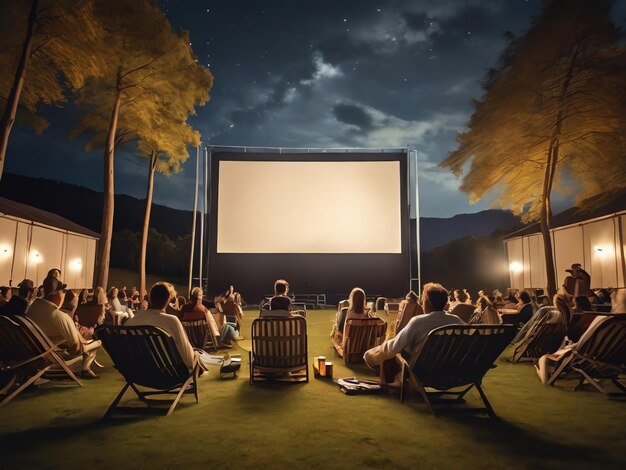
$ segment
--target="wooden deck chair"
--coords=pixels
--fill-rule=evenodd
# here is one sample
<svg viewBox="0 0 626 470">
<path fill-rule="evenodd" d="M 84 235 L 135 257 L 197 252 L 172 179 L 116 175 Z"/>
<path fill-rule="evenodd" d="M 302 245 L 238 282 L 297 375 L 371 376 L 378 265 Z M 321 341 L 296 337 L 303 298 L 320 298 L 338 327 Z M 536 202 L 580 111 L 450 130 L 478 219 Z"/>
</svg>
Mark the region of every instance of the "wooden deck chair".
<svg viewBox="0 0 626 470">
<path fill-rule="evenodd" d="M 104 305 L 95 305 L 86 304 L 78 306 L 74 314 L 75 319 L 81 326 L 90 327 L 94 327 L 98 325 L 103 323 L 105 316 L 105 310 Z"/>
<path fill-rule="evenodd" d="M 56 366 L 77 384 L 82 387 L 81 382 L 68 367 L 82 359 L 82 355 L 77 355 L 66 361 L 59 354 L 56 347 L 34 322 L 27 318 L 19 316 L 11 318 L 0 316 L 0 373 L 11 376 L 3 391 L 7 395 L 0 403 L 0 407 L 4 406 L 39 378 Z M 9 393 L 10 389 L 18 380 L 20 384 L 13 392 Z"/>
<path fill-rule="evenodd" d="M 241 325 L 239 320 L 237 317 L 238 311 L 237 306 L 234 301 L 227 300 L 221 304 L 223 313 L 227 322 L 236 323 L 237 328 L 235 329 L 240 330 Z"/>
<path fill-rule="evenodd" d="M 197 382 L 199 371 L 199 364 L 190 372 L 181 357 L 171 336 L 162 329 L 152 326 L 119 326 L 106 324 L 96 328 L 96 335 L 102 342 L 103 346 L 112 359 L 115 366 L 127 382 L 107 410 L 105 416 L 110 416 L 117 406 L 129 386 L 149 408 L 152 403 L 147 397 L 154 395 L 176 394 L 167 411 L 166 417 L 172 413 L 184 393 L 193 393 L 198 403 Z M 140 391 L 138 387 L 152 389 L 152 391 Z"/>
<path fill-rule="evenodd" d="M 251 384 L 258 380 L 271 380 L 295 382 L 309 382 L 307 331 L 305 318 L 298 316 L 291 317 L 262 317 L 254 319 L 251 330 L 252 349 L 249 354 L 250 380 Z"/>
<path fill-rule="evenodd" d="M 387 327 L 387 323 L 377 318 L 369 319 L 350 319 L 345 322 L 342 344 L 333 343 L 337 352 L 344 360 L 345 364 L 358 363 L 363 363 L 363 354 L 369 349 L 379 345 L 385 340 Z"/>
<path fill-rule="evenodd" d="M 484 404 L 484 408 L 466 408 L 462 411 L 477 412 L 485 412 L 492 417 L 496 416 L 481 386 L 482 379 L 489 369 L 493 367 L 495 361 L 512 339 L 515 332 L 513 325 L 450 325 L 437 328 L 431 331 L 421 349 L 407 362 L 400 354 L 396 355 L 402 365 L 402 382 L 400 399 L 403 400 L 405 383 L 408 373 L 408 381 L 418 391 L 433 414 L 437 414 L 433 404 L 456 404 L 463 403 L 463 396 L 475 386 Z M 457 396 L 454 400 L 445 400 L 438 402 L 432 399 L 445 395 Z M 434 388 L 437 392 L 427 392 L 425 388 Z M 460 387 L 464 388 L 459 391 L 450 391 Z"/>
<path fill-rule="evenodd" d="M 471 318 L 473 317 L 475 310 L 474 305 L 461 303 L 454 306 L 450 313 L 450 314 L 455 315 L 462 319 L 464 322 L 469 323 Z"/>
<path fill-rule="evenodd" d="M 535 361 L 545 354 L 553 353 L 558 350 L 564 339 L 567 333 L 565 325 L 560 322 L 554 323 L 551 315 L 545 315 L 531 325 L 523 339 L 515 346 L 510 362 L 519 362 L 524 359 L 529 359 Z"/>
<path fill-rule="evenodd" d="M 595 388 L 610 397 L 626 397 L 626 384 L 621 382 L 620 375 L 626 373 L 626 315 L 617 315 L 607 319 L 595 327 L 595 331 L 584 343 L 571 349 L 561 358 L 555 371 L 548 380 L 548 385 L 553 385 L 559 379 L 569 374 L 573 374 L 579 377 L 579 382 L 575 389 L 580 389 L 586 380 Z M 611 393 L 601 385 L 600 380 L 610 380 L 621 392 Z"/>
<path fill-rule="evenodd" d="M 572 342 L 577 342 L 583 334 L 599 314 L 596 312 L 582 312 L 582 314 L 574 314 L 571 321 L 568 332 L 568 336 Z"/>
<path fill-rule="evenodd" d="M 199 349 L 204 350 L 212 349 L 217 350 L 219 347 L 219 338 L 216 336 L 208 325 L 206 319 L 199 319 L 197 320 L 181 320 L 182 325 L 192 346 Z"/>
</svg>

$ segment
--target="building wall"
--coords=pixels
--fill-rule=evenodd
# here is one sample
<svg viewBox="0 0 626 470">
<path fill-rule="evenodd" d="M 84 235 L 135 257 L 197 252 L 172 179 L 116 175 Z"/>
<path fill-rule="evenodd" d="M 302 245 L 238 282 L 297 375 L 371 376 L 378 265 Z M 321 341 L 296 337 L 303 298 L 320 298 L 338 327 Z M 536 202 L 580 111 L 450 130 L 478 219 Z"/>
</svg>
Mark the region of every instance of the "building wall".
<svg viewBox="0 0 626 470">
<path fill-rule="evenodd" d="M 61 268 L 63 281 L 68 284 L 68 288 L 91 288 L 93 283 L 96 243 L 96 239 L 47 227 L 32 224 L 26 221 L 0 216 L 0 285 L 8 285 L 11 279 L 15 287 L 23 278 L 29 278 L 39 286 L 51 268 Z"/>
<path fill-rule="evenodd" d="M 591 283 L 593 288 L 625 287 L 626 260 L 624 256 L 626 252 L 625 238 L 626 234 L 626 214 L 619 214 L 604 218 L 552 230 L 551 235 L 558 286 L 562 285 L 567 274 L 566 270 L 574 263 L 580 263 L 591 276 Z M 505 240 L 508 255 L 511 287 L 516 289 L 545 288 L 546 283 L 545 268 L 545 259 L 541 234 L 533 234 Z"/>
</svg>

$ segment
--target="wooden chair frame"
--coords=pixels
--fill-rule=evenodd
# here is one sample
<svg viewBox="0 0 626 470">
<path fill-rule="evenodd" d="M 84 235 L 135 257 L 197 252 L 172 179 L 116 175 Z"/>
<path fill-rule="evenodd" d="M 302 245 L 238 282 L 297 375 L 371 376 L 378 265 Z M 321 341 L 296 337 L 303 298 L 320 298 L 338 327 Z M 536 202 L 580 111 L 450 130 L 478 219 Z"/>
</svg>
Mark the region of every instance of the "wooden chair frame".
<svg viewBox="0 0 626 470">
<path fill-rule="evenodd" d="M 542 355 L 553 353 L 560 347 L 566 335 L 566 327 L 559 323 L 548 323 L 550 316 L 546 315 L 529 329 L 522 341 L 515 347 L 510 362 L 517 363 L 524 359 L 529 359 L 536 362 Z"/>
<path fill-rule="evenodd" d="M 404 399 L 404 389 L 406 379 L 417 390 L 432 413 L 436 416 L 437 410 L 433 406 L 439 404 L 454 405 L 464 403 L 463 397 L 475 386 L 484 404 L 484 408 L 464 408 L 455 411 L 476 413 L 481 412 L 487 413 L 493 419 L 496 415 L 482 388 L 482 379 L 489 369 L 495 367 L 494 362 L 510 342 L 515 332 L 513 325 L 450 325 L 437 328 L 431 331 L 421 349 L 408 361 L 399 354 L 396 356 L 401 365 L 402 381 L 400 396 L 401 403 Z M 453 395 L 454 399 L 440 400 L 444 395 Z M 427 392 L 425 388 L 434 388 L 437 392 Z M 450 390 L 463 387 L 460 391 Z"/>
<path fill-rule="evenodd" d="M 109 354 L 118 370 L 127 381 L 105 413 L 105 417 L 109 417 L 117 409 L 120 401 L 128 388 L 132 389 L 140 400 L 144 402 L 148 407 L 161 401 L 150 400 L 146 397 L 155 395 L 174 394 L 175 398 L 170 404 L 165 416 L 171 415 L 181 398 L 184 394 L 193 393 L 198 404 L 197 380 L 201 366 L 198 362 L 191 372 L 184 363 L 170 334 L 159 328 L 152 326 L 128 326 L 102 325 L 95 330 L 98 337 Z M 153 391 L 141 391 L 139 387 L 151 389 Z"/>
<path fill-rule="evenodd" d="M 213 333 L 206 320 L 207 319 L 200 319 L 196 320 L 180 320 L 183 327 L 192 346 L 195 348 L 203 350 L 218 350 L 220 342 L 218 337 Z"/>
<path fill-rule="evenodd" d="M 579 377 L 579 381 L 574 390 L 580 389 L 587 380 L 595 389 L 611 398 L 626 396 L 626 384 L 622 383 L 622 376 L 626 371 L 626 316 L 612 316 L 599 325 L 591 337 L 579 348 L 574 348 L 562 357 L 557 367 L 548 380 L 547 385 L 554 385 L 556 381 L 571 373 Z M 601 380 L 609 380 L 622 392 L 611 392 L 601 385 Z"/>
<path fill-rule="evenodd" d="M 378 318 L 371 318 L 369 319 L 349 319 L 345 321 L 343 336 L 342 345 L 332 342 L 335 348 L 340 357 L 344 359 L 345 364 L 350 364 L 363 363 L 363 355 L 367 350 L 379 345 L 385 340 L 387 329 L 387 323 Z"/>
<path fill-rule="evenodd" d="M 3 387 L 2 392 L 7 395 L 0 403 L 0 408 L 6 405 L 38 379 L 55 367 L 56 367 L 82 388 L 82 384 L 68 366 L 82 359 L 82 355 L 77 355 L 66 361 L 59 354 L 58 345 L 54 344 L 36 324 L 27 318 L 18 316 L 11 318 L 0 316 L 0 359 L 3 364 L 0 368 L 1 373 L 13 374 L 8 383 Z M 8 393 L 21 373 L 25 380 L 12 393 Z"/>
<path fill-rule="evenodd" d="M 306 318 L 299 316 L 291 317 L 260 317 L 255 319 L 252 324 L 251 331 L 252 348 L 249 354 L 250 385 L 259 380 L 281 381 L 288 382 L 309 382 L 308 352 L 308 341 L 306 323 Z"/>
</svg>

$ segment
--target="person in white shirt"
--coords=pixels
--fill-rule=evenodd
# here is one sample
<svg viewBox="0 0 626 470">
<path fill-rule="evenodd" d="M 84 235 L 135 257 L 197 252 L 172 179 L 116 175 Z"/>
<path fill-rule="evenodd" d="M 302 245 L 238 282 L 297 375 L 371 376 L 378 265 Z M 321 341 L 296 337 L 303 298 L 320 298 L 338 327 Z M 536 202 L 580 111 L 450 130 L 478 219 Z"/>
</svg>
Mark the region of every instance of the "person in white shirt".
<svg viewBox="0 0 626 470">
<path fill-rule="evenodd" d="M 97 351 L 101 344 L 101 341 L 88 341 L 81 336 L 71 316 L 58 309 L 64 302 L 66 285 L 54 277 L 48 276 L 43 282 L 44 298 L 36 298 L 26 312 L 26 317 L 30 318 L 54 343 L 62 344 L 64 352 L 71 355 L 81 353 L 83 357 L 80 376 L 85 379 L 97 379 L 98 377 L 91 369 L 91 365 L 95 359 Z"/>
<path fill-rule="evenodd" d="M 194 350 L 189 340 L 179 319 L 175 316 L 165 313 L 165 310 L 171 299 L 176 294 L 171 284 L 163 282 L 157 282 L 152 287 L 150 293 L 150 302 L 151 308 L 144 310 L 138 310 L 133 318 L 128 319 L 123 326 L 154 326 L 160 328 L 170 334 L 183 361 L 190 371 L 194 368 L 200 357 L 200 353 Z"/>
<path fill-rule="evenodd" d="M 398 377 L 400 370 L 400 363 L 396 358 L 396 354 L 400 353 L 407 360 L 421 349 L 429 333 L 437 327 L 458 324 L 466 324 L 463 320 L 457 316 L 446 313 L 443 309 L 448 301 L 448 291 L 439 283 L 429 283 L 424 285 L 421 298 L 424 315 L 419 315 L 412 318 L 396 337 L 384 343 L 365 352 L 364 359 L 369 367 L 381 366 L 381 381 L 391 385 L 400 385 L 401 378 Z"/>
<path fill-rule="evenodd" d="M 134 314 L 130 308 L 126 305 L 122 305 L 118 297 L 119 291 L 116 287 L 112 287 L 109 291 L 107 296 L 108 298 L 108 303 L 110 307 L 110 311 L 111 315 L 118 317 L 122 319 L 133 318 Z"/>
</svg>

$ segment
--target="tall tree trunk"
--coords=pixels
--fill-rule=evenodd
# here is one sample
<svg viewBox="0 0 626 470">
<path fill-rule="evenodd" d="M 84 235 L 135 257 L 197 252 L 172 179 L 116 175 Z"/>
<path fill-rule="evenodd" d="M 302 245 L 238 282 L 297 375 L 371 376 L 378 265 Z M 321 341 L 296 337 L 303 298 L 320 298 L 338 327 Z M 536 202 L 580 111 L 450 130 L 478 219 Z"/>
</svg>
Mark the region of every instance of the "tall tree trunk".
<svg viewBox="0 0 626 470">
<path fill-rule="evenodd" d="M 558 153 L 554 151 L 556 146 L 558 149 L 558 142 L 551 141 L 548 153 L 548 159 L 544 176 L 544 180 L 542 194 L 542 204 L 540 218 L 540 225 L 544 246 L 544 251 L 546 267 L 546 288 L 549 298 L 552 299 L 556 292 L 556 275 L 550 230 L 551 210 L 551 191 L 554 179 L 554 174 L 556 170 L 556 165 Z"/>
<path fill-rule="evenodd" d="M 24 40 L 18 65 L 15 74 L 13 84 L 8 96 L 6 107 L 0 120 L 0 179 L 2 177 L 10 133 L 16 118 L 18 106 L 23 88 L 26 72 L 33 48 L 34 38 L 34 29 L 38 14 L 38 0 L 32 0 L 31 6 L 28 18 L 27 32 Z"/>
<path fill-rule="evenodd" d="M 104 153 L 104 182 L 103 186 L 104 198 L 101 231 L 101 237 L 99 242 L 97 271 L 96 275 L 95 286 L 102 286 L 106 291 L 108 283 L 111 244 L 114 213 L 114 163 L 115 139 L 121 102 L 121 91 L 118 85 L 113 109 L 112 109 L 109 127 Z"/>
<path fill-rule="evenodd" d="M 573 75 L 577 58 L 580 53 L 580 44 L 576 44 L 568 68 L 563 80 L 557 102 L 558 102 L 557 113 L 548 153 L 548 160 L 546 166 L 542 196 L 542 208 L 540 218 L 540 224 L 544 245 L 544 249 L 546 265 L 547 288 L 548 294 L 551 299 L 556 293 L 556 275 L 552 243 L 550 232 L 551 224 L 551 193 L 559 157 L 559 141 L 561 133 L 567 96 Z"/>
<path fill-rule="evenodd" d="M 145 209 L 141 245 L 140 272 L 140 292 L 142 296 L 146 288 L 146 258 L 149 229 L 150 216 L 151 212 L 151 207 L 153 196 L 155 170 L 157 162 L 158 152 L 153 150 L 151 155 L 149 171 L 149 175 Z"/>
</svg>

